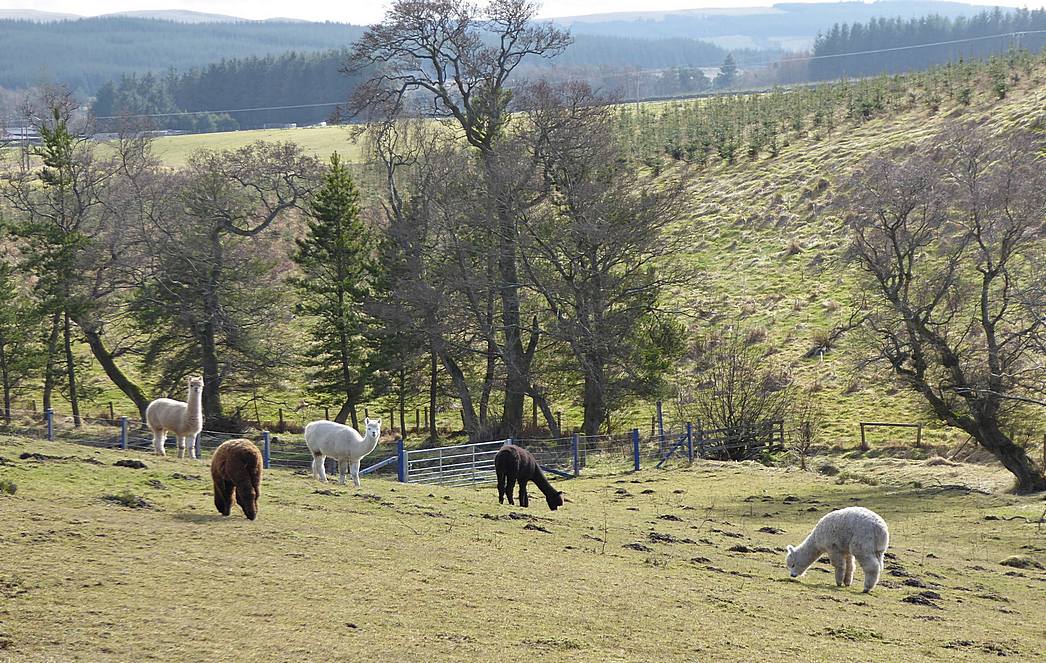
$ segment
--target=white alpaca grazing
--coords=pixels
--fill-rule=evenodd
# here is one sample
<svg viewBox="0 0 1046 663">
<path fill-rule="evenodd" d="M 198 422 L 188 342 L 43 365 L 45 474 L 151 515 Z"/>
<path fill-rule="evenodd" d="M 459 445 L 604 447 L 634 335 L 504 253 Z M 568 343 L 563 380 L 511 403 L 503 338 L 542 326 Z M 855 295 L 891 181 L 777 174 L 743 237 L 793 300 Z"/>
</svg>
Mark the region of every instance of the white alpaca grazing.
<svg viewBox="0 0 1046 663">
<path fill-rule="evenodd" d="M 837 586 L 851 586 L 853 579 L 855 557 L 864 574 L 864 592 L 870 592 L 877 583 L 884 564 L 884 555 L 889 543 L 889 535 L 887 525 L 883 518 L 871 510 L 861 507 L 848 507 L 830 513 L 821 518 L 813 530 L 798 547 L 787 546 L 786 563 L 792 578 L 801 576 L 822 553 L 827 553 L 835 570 Z"/>
<path fill-rule="evenodd" d="M 195 439 L 202 429 L 203 421 L 201 400 L 202 396 L 203 380 L 199 377 L 190 377 L 188 383 L 187 403 L 166 398 L 156 399 L 149 404 L 146 411 L 146 421 L 153 434 L 154 454 L 166 456 L 164 447 L 167 431 L 176 437 L 179 458 L 185 457 L 196 458 Z"/>
<path fill-rule="evenodd" d="M 360 487 L 359 472 L 361 459 L 371 452 L 375 448 L 380 437 L 381 420 L 365 418 L 365 434 L 361 436 L 354 428 L 338 423 L 325 420 L 311 422 L 304 428 L 304 436 L 306 444 L 313 456 L 312 467 L 312 475 L 321 482 L 327 481 L 324 465 L 326 456 L 330 456 L 337 461 L 341 484 L 345 485 L 346 464 L 349 464 L 349 471 L 355 487 Z"/>
</svg>

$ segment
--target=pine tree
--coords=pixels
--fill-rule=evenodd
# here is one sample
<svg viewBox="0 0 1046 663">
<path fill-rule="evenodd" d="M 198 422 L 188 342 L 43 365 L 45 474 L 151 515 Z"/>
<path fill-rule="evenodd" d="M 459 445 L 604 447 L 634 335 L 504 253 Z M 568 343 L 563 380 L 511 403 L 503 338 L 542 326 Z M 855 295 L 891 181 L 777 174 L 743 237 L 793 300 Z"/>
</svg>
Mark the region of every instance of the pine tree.
<svg viewBox="0 0 1046 663">
<path fill-rule="evenodd" d="M 728 88 L 733 85 L 737 77 L 738 69 L 736 62 L 732 54 L 727 55 L 715 79 L 715 86 L 721 89 Z"/>
<path fill-rule="evenodd" d="M 0 415 L 5 421 L 10 421 L 13 398 L 20 385 L 39 368 L 41 355 L 35 339 L 38 317 L 32 306 L 18 290 L 13 269 L 7 263 L 0 261 L 0 389 L 2 389 L 2 409 Z"/>
<path fill-rule="evenodd" d="M 372 347 L 365 334 L 368 320 L 363 306 L 370 293 L 376 271 L 373 240 L 360 215 L 359 194 L 347 168 L 336 153 L 331 156 L 329 171 L 308 209 L 309 218 L 306 236 L 297 241 L 298 249 L 293 258 L 304 274 L 295 281 L 301 296 L 299 311 L 316 319 L 310 331 L 311 343 L 306 353 L 313 370 L 313 392 L 340 398 L 343 405 L 334 420 L 344 423 L 350 416 L 353 427 L 358 427 L 356 408 L 368 385 L 366 366 L 372 354 Z"/>
</svg>

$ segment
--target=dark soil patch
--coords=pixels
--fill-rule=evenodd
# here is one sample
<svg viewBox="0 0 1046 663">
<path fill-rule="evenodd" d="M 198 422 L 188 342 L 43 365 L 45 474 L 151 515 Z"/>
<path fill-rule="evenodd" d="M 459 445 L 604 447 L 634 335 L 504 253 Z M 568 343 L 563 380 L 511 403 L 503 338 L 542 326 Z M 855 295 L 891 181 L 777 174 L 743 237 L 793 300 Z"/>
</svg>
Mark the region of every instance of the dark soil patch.
<svg viewBox="0 0 1046 663">
<path fill-rule="evenodd" d="M 743 534 L 735 532 L 720 530 L 722 529 L 712 528 L 710 531 L 714 533 L 718 533 L 724 536 L 732 538 L 744 538 Z"/>
<path fill-rule="evenodd" d="M 682 518 L 672 514 L 663 514 L 658 516 L 657 515 L 657 519 L 667 521 L 682 522 Z"/>
<path fill-rule="evenodd" d="M 929 607 L 937 609 L 942 609 L 938 604 L 933 601 L 941 600 L 941 595 L 934 591 L 930 590 L 926 590 L 921 592 L 904 597 L 902 602 Z"/>
<path fill-rule="evenodd" d="M 652 549 L 644 544 L 640 543 L 628 543 L 630 544 L 625 544 L 621 547 L 642 552 L 652 552 Z"/>
<path fill-rule="evenodd" d="M 114 466 L 135 469 L 147 469 L 147 465 L 142 461 L 135 459 L 122 459 L 113 463 Z"/>
<path fill-rule="evenodd" d="M 656 491 L 652 489 L 648 488 L 639 492 L 641 493 L 639 494 L 645 494 L 643 495 L 650 494 L 654 494 Z"/>
<path fill-rule="evenodd" d="M 523 528 L 525 530 L 536 531 L 546 533 L 551 533 L 549 530 L 539 525 L 532 523 L 526 523 Z"/>
<path fill-rule="evenodd" d="M 159 490 L 167 490 L 167 486 L 164 483 L 157 479 L 151 479 L 147 482 L 150 487 Z"/>
<path fill-rule="evenodd" d="M 743 544 L 739 544 L 728 548 L 728 551 L 743 553 L 776 553 L 777 551 L 772 548 L 761 546 L 748 546 Z"/>
<path fill-rule="evenodd" d="M 330 489 L 314 489 L 313 494 L 328 496 L 341 496 L 343 493 Z"/>
<path fill-rule="evenodd" d="M 132 509 L 149 509 L 154 508 L 154 505 L 146 500 L 142 497 L 126 491 L 122 493 L 106 495 L 101 498 L 105 501 Z"/>
<path fill-rule="evenodd" d="M 782 529 L 770 526 L 765 526 L 758 529 L 757 531 L 761 533 L 774 534 L 781 534 L 785 532 Z"/>
<path fill-rule="evenodd" d="M 1027 569 L 1044 569 L 1043 564 L 1028 556 L 1022 555 L 1013 555 L 999 562 L 1001 565 L 1014 568 Z"/>
<path fill-rule="evenodd" d="M 202 479 L 202 477 L 194 475 L 188 475 L 177 472 L 171 474 L 171 478 L 177 480 L 198 481 Z"/>
</svg>

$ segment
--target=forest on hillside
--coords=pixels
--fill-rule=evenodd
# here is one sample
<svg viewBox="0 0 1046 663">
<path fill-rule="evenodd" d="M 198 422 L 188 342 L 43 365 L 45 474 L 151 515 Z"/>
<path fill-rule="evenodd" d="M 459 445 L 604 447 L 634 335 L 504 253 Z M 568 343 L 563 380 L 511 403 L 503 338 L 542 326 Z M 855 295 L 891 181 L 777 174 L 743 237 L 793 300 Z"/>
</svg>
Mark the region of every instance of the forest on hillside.
<svg viewBox="0 0 1046 663">
<path fill-rule="evenodd" d="M 1025 9 L 1007 10 L 997 8 L 969 17 L 948 18 L 937 14 L 911 19 L 891 18 L 877 18 L 864 23 L 838 24 L 817 38 L 808 71 L 812 80 L 825 80 L 921 70 L 937 64 L 975 58 L 982 58 L 1018 47 L 1036 52 L 1046 46 L 1046 9 L 1029 10 Z M 969 40 L 919 48 L 903 48 L 908 46 L 958 41 Z M 893 52 L 864 52 L 899 49 Z M 1018 38 L 1011 33 L 1026 32 Z"/>
</svg>

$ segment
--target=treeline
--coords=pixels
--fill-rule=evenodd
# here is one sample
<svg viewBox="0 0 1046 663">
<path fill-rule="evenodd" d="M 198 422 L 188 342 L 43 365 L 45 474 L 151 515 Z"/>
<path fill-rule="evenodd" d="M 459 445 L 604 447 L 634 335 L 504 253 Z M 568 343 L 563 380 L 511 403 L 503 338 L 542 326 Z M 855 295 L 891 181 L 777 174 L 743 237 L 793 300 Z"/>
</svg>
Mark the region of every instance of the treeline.
<svg viewBox="0 0 1046 663">
<path fill-rule="evenodd" d="M 996 8 L 970 17 L 949 18 L 938 15 L 910 19 L 892 18 L 876 18 L 865 23 L 837 24 L 828 32 L 820 35 L 815 42 L 809 72 L 811 80 L 824 80 L 921 70 L 939 64 L 973 58 L 982 58 L 1018 47 L 1038 52 L 1046 43 L 1046 33 L 1015 36 L 1011 33 L 1046 31 L 1046 9 L 1005 11 Z M 939 44 L 916 48 L 902 48 L 924 44 Z M 958 40 L 971 40 L 958 43 L 944 43 Z M 893 48 L 901 50 L 881 52 Z"/>
<path fill-rule="evenodd" d="M 290 51 L 309 52 L 343 47 L 358 39 L 364 28 L 347 24 L 292 22 L 189 23 L 128 17 L 101 17 L 44 23 L 18 20 L 0 20 L 0 88 L 25 88 L 45 83 L 61 83 L 82 97 L 90 97 L 104 83 L 131 74 L 142 74 L 162 68 L 185 71 L 221 60 L 262 56 Z"/>
<path fill-rule="evenodd" d="M 116 82 L 107 82 L 99 89 L 91 110 L 96 117 L 111 118 L 231 109 L 319 104 L 323 106 L 286 108 L 270 110 L 164 116 L 145 118 L 148 126 L 199 132 L 259 127 L 265 124 L 290 122 L 309 124 L 324 121 L 335 111 L 335 103 L 344 100 L 358 78 L 346 76 L 339 71 L 348 55 L 344 50 L 331 50 L 320 53 L 288 53 L 277 56 L 228 60 L 182 73 L 127 75 Z M 99 120 L 99 129 L 113 129 L 119 126 L 120 119 Z"/>
</svg>

